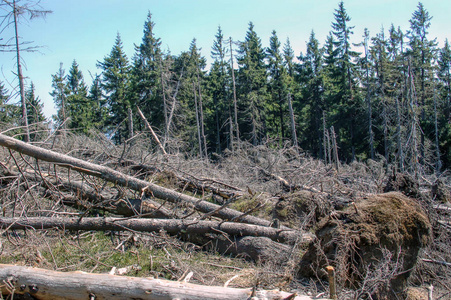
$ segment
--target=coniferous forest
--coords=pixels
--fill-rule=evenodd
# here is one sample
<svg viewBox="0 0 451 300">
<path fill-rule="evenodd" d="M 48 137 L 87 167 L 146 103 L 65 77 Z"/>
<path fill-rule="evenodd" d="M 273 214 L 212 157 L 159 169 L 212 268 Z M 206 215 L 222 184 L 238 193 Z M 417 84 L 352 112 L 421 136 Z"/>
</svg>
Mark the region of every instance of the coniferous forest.
<svg viewBox="0 0 451 300">
<path fill-rule="evenodd" d="M 75 59 L 67 72 L 62 66 L 52 76 L 52 95 L 58 111 L 54 118 L 56 128 L 89 134 L 92 129 L 100 130 L 119 144 L 133 136 L 134 132 L 144 130 L 146 125 L 136 112 L 139 108 L 164 145 L 170 149 L 206 157 L 239 147 L 243 143 L 281 147 L 287 144 L 296 145 L 301 151 L 328 162 L 338 160 L 344 162 L 382 158 L 405 172 L 421 166 L 430 170 L 442 170 L 451 164 L 451 131 L 450 120 L 451 98 L 451 49 L 447 39 L 440 49 L 437 40 L 428 34 L 432 17 L 420 2 L 410 18 L 410 29 L 403 31 L 393 25 L 371 36 L 367 30 L 358 45 L 350 43 L 354 27 L 342 1 L 335 10 L 330 33 L 325 41 L 318 41 L 313 30 L 308 40 L 305 53 L 295 54 L 288 40 L 280 41 L 275 30 L 271 35 L 268 48 L 262 47 L 262 42 L 250 21 L 244 40 L 224 36 L 219 26 L 209 54 L 213 62 L 207 69 L 207 59 L 198 48 L 194 38 L 188 50 L 178 55 L 172 55 L 161 50 L 161 39 L 154 34 L 154 25 L 150 11 L 144 23 L 142 40 L 131 57 L 125 53 L 119 32 L 110 53 L 98 59 L 99 74 L 88 87 Z M 26 93 L 29 124 L 42 120 L 42 104 L 37 101 L 32 84 Z M 3 122 L 9 121 L 19 114 L 19 108 L 4 106 L 7 113 L 2 116 Z M 2 84 L 1 97 L 7 99 L 7 92 Z"/>
<path fill-rule="evenodd" d="M 25 84 L 23 52 L 35 50 L 19 42 L 18 26 L 22 17 L 39 18 L 51 12 L 35 8 L 39 0 L 0 0 L 0 11 L 5 13 L 0 34 L 13 27 L 16 36 L 4 41 L 0 35 L 0 52 L 12 52 L 16 57 L 18 87 L 11 92 L 0 82 L 0 209 L 0 298 L 11 299 L 17 295 L 42 299 L 320 299 L 448 299 L 451 294 L 451 126 L 451 47 L 448 40 L 439 41 L 428 33 L 433 19 L 421 1 L 412 13 L 407 31 L 393 25 L 372 34 L 365 28 L 363 37 L 354 37 L 355 26 L 342 1 L 331 16 L 331 28 L 326 40 L 318 40 L 313 29 L 302 53 L 295 53 L 289 40 L 281 41 L 274 29 L 268 41 L 262 41 L 251 21 L 242 39 L 226 36 L 219 26 L 206 53 L 194 38 L 187 50 L 175 55 L 163 49 L 164 41 L 157 36 L 151 10 L 144 21 L 142 40 L 135 44 L 133 53 L 125 53 L 120 33 L 112 37 L 111 51 L 96 59 L 97 72 L 88 82 L 75 57 L 69 67 L 60 63 L 51 76 L 51 93 L 57 113 L 47 120 L 35 84 Z"/>
</svg>

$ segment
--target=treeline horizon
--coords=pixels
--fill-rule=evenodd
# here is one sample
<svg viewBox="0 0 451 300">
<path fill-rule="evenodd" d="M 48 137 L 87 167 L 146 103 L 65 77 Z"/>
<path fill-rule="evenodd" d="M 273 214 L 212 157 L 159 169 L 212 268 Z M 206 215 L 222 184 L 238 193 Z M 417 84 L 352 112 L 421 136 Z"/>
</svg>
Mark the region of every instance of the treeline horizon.
<svg viewBox="0 0 451 300">
<path fill-rule="evenodd" d="M 93 129 L 99 130 L 118 143 L 123 143 L 148 128 L 138 113 L 140 109 L 164 147 L 206 158 L 236 149 L 245 142 L 256 146 L 266 144 L 275 147 L 295 146 L 312 156 L 328 163 L 383 158 L 401 171 L 417 171 L 421 169 L 440 172 L 449 167 L 451 159 L 451 48 L 446 38 L 442 49 L 428 31 L 432 17 L 420 1 L 411 16 L 409 29 L 405 31 L 392 25 L 371 37 L 367 29 L 359 44 L 354 45 L 350 42 L 353 31 L 344 3 L 340 2 L 333 15 L 331 30 L 325 41 L 318 41 L 313 30 L 306 45 L 306 52 L 295 55 L 288 38 L 283 45 L 273 30 L 268 47 L 264 47 L 251 21 L 243 42 L 225 38 L 219 26 L 210 53 L 212 65 L 206 70 L 207 61 L 193 39 L 188 50 L 176 56 L 161 50 L 161 38 L 154 36 L 154 25 L 150 11 L 144 24 L 142 43 L 135 46 L 135 53 L 129 58 L 124 52 L 119 32 L 110 53 L 98 61 L 97 66 L 101 71 L 88 87 L 75 58 L 67 73 L 62 64 L 52 77 L 52 96 L 58 113 L 53 118 L 55 129 L 90 134 Z M 46 121 L 42 111 L 43 105 L 35 94 L 32 83 L 26 92 L 28 124 Z M 20 108 L 7 103 L 8 93 L 0 81 L 0 102 L 3 113 L 0 119 L 2 123 L 20 124 Z"/>
</svg>

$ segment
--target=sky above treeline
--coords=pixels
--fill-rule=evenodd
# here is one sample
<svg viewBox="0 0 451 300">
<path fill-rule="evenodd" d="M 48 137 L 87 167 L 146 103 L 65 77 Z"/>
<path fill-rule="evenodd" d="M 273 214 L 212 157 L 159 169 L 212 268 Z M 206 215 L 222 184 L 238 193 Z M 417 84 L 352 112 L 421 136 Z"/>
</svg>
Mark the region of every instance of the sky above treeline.
<svg viewBox="0 0 451 300">
<path fill-rule="evenodd" d="M 30 22 L 23 22 L 19 27 L 19 34 L 23 41 L 33 41 L 33 45 L 40 46 L 39 51 L 31 53 L 23 53 L 24 65 L 24 75 L 27 79 L 27 87 L 32 81 L 36 88 L 35 93 L 44 104 L 44 113 L 48 117 L 56 113 L 51 93 L 51 75 L 57 72 L 61 62 L 67 73 L 73 61 L 77 61 L 87 84 L 91 84 L 91 77 L 101 72 L 96 66 L 97 61 L 102 61 L 110 52 L 114 44 L 117 33 L 121 35 L 125 53 L 130 60 L 134 54 L 134 45 L 140 45 L 143 35 L 143 27 L 149 11 L 155 24 L 154 34 L 162 40 L 162 49 L 176 55 L 188 50 L 191 42 L 195 37 L 203 55 L 211 63 L 210 51 L 219 25 L 221 27 L 225 38 L 231 37 L 236 41 L 243 41 L 250 21 L 255 25 L 254 29 L 262 41 L 264 47 L 268 47 L 270 34 L 275 29 L 282 46 L 288 37 L 296 56 L 305 51 L 305 46 L 313 29 L 322 46 L 331 29 L 331 25 L 334 20 L 334 10 L 338 8 L 339 0 L 185 0 L 41 0 L 40 8 L 53 11 L 44 19 L 35 19 Z M 352 42 L 357 43 L 362 42 L 364 29 L 369 28 L 371 38 L 384 28 L 386 33 L 392 24 L 401 28 L 404 32 L 409 29 L 409 21 L 418 4 L 417 0 L 345 0 L 344 6 L 351 19 L 349 26 L 355 26 Z M 428 0 L 422 2 L 432 17 L 429 38 L 437 38 L 440 48 L 451 35 L 451 0 Z M 14 90 L 17 83 L 13 78 L 17 68 L 12 53 L 0 53 L 0 80 L 10 92 Z M 0 33 L 3 42 L 11 38 L 12 31 L 7 30 Z M 9 100 L 13 103 L 19 102 L 18 98 Z M 0 15 L 5 15 L 4 11 L 0 10 Z"/>
</svg>

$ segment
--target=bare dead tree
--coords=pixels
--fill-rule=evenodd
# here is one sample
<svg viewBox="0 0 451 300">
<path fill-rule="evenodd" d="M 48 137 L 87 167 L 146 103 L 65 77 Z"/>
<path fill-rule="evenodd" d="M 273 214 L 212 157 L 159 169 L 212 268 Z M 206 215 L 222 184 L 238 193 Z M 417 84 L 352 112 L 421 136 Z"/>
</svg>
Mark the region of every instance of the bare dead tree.
<svg viewBox="0 0 451 300">
<path fill-rule="evenodd" d="M 30 135 L 28 125 L 27 106 L 25 95 L 24 78 L 22 68 L 21 52 L 23 51 L 30 52 L 35 51 L 37 47 L 29 47 L 23 48 L 21 47 L 29 43 L 20 42 L 20 40 L 18 28 L 22 18 L 28 16 L 28 20 L 31 20 L 35 18 L 44 17 L 52 11 L 41 9 L 39 5 L 40 1 L 24 0 L 23 1 L 19 0 L 2 0 L 1 5 L 6 13 L 6 15 L 1 16 L 3 20 L 0 24 L 3 28 L 0 27 L 1 32 L 10 27 L 14 28 L 13 38 L 10 39 L 5 46 L 6 51 L 15 52 L 16 56 L 17 70 L 17 76 L 19 83 L 19 93 L 21 105 L 22 117 L 22 124 L 25 130 L 25 135 L 24 139 L 27 143 L 30 139 Z"/>
<path fill-rule="evenodd" d="M 239 147 L 239 141 L 240 137 L 238 123 L 238 113 L 237 104 L 236 89 L 235 78 L 233 62 L 233 52 L 232 43 L 232 39 L 230 36 L 229 41 L 230 45 L 231 61 L 230 60 L 232 76 L 233 92 L 233 96 L 234 114 L 234 118 L 236 137 L 236 141 Z M 231 136 L 233 136 L 232 132 L 231 131 Z"/>
</svg>

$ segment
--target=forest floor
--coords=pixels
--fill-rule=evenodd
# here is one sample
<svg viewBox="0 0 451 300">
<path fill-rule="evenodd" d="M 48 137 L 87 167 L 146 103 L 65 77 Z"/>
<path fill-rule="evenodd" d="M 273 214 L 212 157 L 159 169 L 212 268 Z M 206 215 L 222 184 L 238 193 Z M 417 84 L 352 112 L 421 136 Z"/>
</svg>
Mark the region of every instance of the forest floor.
<svg viewBox="0 0 451 300">
<path fill-rule="evenodd" d="M 165 155 L 149 151 L 149 141 L 141 137 L 123 145 L 115 145 L 100 136 L 93 138 L 68 134 L 64 139 L 54 137 L 35 145 L 101 165 L 184 194 L 231 208 L 268 221 L 313 235 L 318 221 L 365 195 L 383 193 L 389 179 L 393 172 L 393 166 L 387 166 L 383 158 L 341 165 L 337 168 L 310 157 L 291 147 L 279 148 L 270 145 L 254 147 L 244 144 L 240 150 L 225 153 L 211 162 L 181 153 Z M 208 234 L 197 237 L 186 233 L 170 234 L 163 230 L 158 232 L 74 230 L 70 231 L 59 228 L 42 230 L 32 229 L 12 230 L 2 227 L 0 263 L 30 266 L 60 271 L 79 271 L 182 280 L 189 274 L 190 282 L 198 284 L 247 288 L 257 286 L 266 289 L 279 289 L 315 297 L 328 294 L 328 283 L 318 278 L 304 278 L 299 276 L 298 263 L 309 244 L 303 240 L 293 243 L 287 260 L 281 263 L 280 256 L 266 255 L 264 259 L 256 259 L 244 252 L 231 254 L 218 245 L 217 237 L 229 238 L 224 233 Z M 81 182 L 86 186 L 98 188 L 105 199 L 143 199 L 143 194 L 78 171 L 47 163 L 5 148 L 0 147 L 0 203 L 4 217 L 72 217 L 117 216 L 114 212 L 91 202 L 75 191 L 55 189 L 55 179 Z M 420 193 L 417 200 L 426 212 L 433 227 L 433 238 L 427 247 L 421 250 L 415 269 L 410 277 L 411 299 L 424 299 L 427 287 L 432 284 L 434 288 L 434 299 L 451 299 L 451 209 L 448 203 L 439 202 L 431 190 L 439 178 L 443 188 L 449 192 L 451 185 L 451 176 L 447 170 L 439 177 L 426 173 L 418 174 L 415 180 Z M 157 198 L 153 199 L 173 215 L 183 219 L 207 218 L 204 214 L 183 203 L 170 203 Z M 303 192 L 326 195 L 326 201 L 299 204 Z M 363 292 L 339 287 L 339 299 L 352 299 Z M 44 188 L 39 178 L 47 178 L 44 173 L 53 179 L 45 181 L 48 186 Z M 68 203 L 68 196 L 78 198 L 79 202 Z M 222 197 L 221 190 L 234 194 L 230 197 Z M 48 198 L 48 190 L 58 191 Z M 210 215 L 209 220 L 220 220 Z"/>
</svg>

